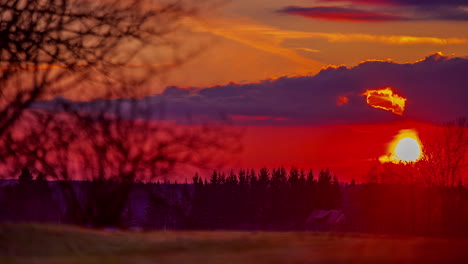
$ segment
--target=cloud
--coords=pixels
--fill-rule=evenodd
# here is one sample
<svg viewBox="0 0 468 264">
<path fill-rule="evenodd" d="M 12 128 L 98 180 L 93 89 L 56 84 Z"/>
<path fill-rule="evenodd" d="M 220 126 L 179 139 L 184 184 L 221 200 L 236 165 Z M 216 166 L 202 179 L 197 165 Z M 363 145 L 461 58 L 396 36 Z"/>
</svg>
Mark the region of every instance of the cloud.
<svg viewBox="0 0 468 264">
<path fill-rule="evenodd" d="M 320 50 L 307 48 L 297 48 L 295 49 L 304 51 L 314 53 L 320 52 Z"/>
<path fill-rule="evenodd" d="M 116 104 L 135 102 L 142 106 L 137 108 L 153 111 L 151 116 L 155 119 L 174 120 L 181 123 L 230 122 L 235 124 L 264 125 L 303 125 L 348 124 L 405 120 L 411 120 L 429 122 L 445 122 L 461 116 L 468 116 L 468 109 L 466 105 L 468 76 L 468 58 L 448 58 L 437 53 L 417 62 L 402 64 L 386 61 L 366 61 L 354 67 L 330 67 L 312 76 L 283 77 L 275 80 L 265 80 L 257 83 L 237 84 L 233 83 L 207 88 L 191 88 L 169 87 L 165 92 L 134 101 L 123 99 L 112 101 Z M 404 115 L 400 116 L 384 110 L 373 108 L 366 103 L 366 98 L 362 95 L 366 89 L 384 88 L 391 87 L 399 94 L 407 98 Z M 103 100 L 76 103 L 82 109 L 91 111 L 109 104 Z M 40 108 L 54 109 L 56 100 L 37 102 L 33 107 Z M 346 97 L 346 103 L 336 103 L 342 101 Z M 161 115 L 162 110 L 165 114 Z"/>
<path fill-rule="evenodd" d="M 409 20 L 405 17 L 392 15 L 383 13 L 371 12 L 358 9 L 342 7 L 332 6 L 301 7 L 295 6 L 288 6 L 278 11 L 280 12 L 289 14 L 302 16 L 308 18 L 335 21 L 362 22 L 381 22 L 394 21 Z"/>
<path fill-rule="evenodd" d="M 245 44 L 260 50 L 287 58 L 302 65 L 321 67 L 321 63 L 299 55 L 297 52 L 292 49 L 285 47 L 281 45 L 285 38 L 283 36 L 272 34 L 268 34 L 268 32 L 277 30 L 276 28 L 268 26 L 251 23 L 247 21 L 243 21 L 224 19 L 213 19 L 205 23 L 190 23 L 193 30 L 200 32 L 206 32 Z"/>
<path fill-rule="evenodd" d="M 351 7 L 362 6 L 373 7 L 377 8 L 375 12 L 379 12 L 383 10 L 387 10 L 391 7 L 396 17 L 400 16 L 412 19 L 409 20 L 441 20 L 464 21 L 468 21 L 468 2 L 465 0 L 321 0 L 322 3 L 347 3 L 351 4 Z"/>
<path fill-rule="evenodd" d="M 466 0 L 320 0 L 320 2 L 344 2 L 356 4 L 379 5 L 416 5 L 421 6 L 425 5 L 430 6 L 440 6 L 444 5 L 451 6 L 464 6 L 468 5 Z"/>
<path fill-rule="evenodd" d="M 267 120 L 284 121 L 289 119 L 285 117 L 261 116 L 258 116 L 242 115 L 231 115 L 227 116 L 232 120 L 237 121 L 262 121 Z"/>
<path fill-rule="evenodd" d="M 270 26 L 258 24 L 248 21 L 234 21 L 224 20 L 222 21 L 213 21 L 212 23 L 196 25 L 195 30 L 203 32 L 208 32 L 252 46 L 258 49 L 283 56 L 307 65 L 317 67 L 317 62 L 300 56 L 292 49 L 282 46 L 286 40 L 295 39 L 324 39 L 331 43 L 349 43 L 353 42 L 360 43 L 381 43 L 393 45 L 402 45 L 425 44 L 436 45 L 459 44 L 468 44 L 468 38 L 445 38 L 429 36 L 390 35 L 355 34 L 351 33 L 329 32 L 313 32 L 289 30 L 285 30 Z"/>
</svg>

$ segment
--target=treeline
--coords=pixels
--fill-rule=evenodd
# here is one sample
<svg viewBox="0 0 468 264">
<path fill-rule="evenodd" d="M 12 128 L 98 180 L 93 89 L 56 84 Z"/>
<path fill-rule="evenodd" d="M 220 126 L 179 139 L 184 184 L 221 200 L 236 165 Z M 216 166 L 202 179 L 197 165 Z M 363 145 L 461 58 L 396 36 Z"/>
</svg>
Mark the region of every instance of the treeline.
<svg viewBox="0 0 468 264">
<path fill-rule="evenodd" d="M 28 222 L 61 222 L 62 217 L 60 210 L 60 204 L 54 196 L 54 191 L 50 188 L 49 183 L 44 175 L 40 174 L 33 180 L 33 176 L 28 169 L 24 168 L 19 176 L 17 184 L 8 185 L 0 187 L 0 221 L 10 221 L 15 222 L 19 221 Z"/>
<path fill-rule="evenodd" d="M 122 228 L 135 227 L 153 229 L 219 229 L 268 230 L 302 229 L 306 218 L 315 209 L 341 209 L 341 190 L 337 177 L 332 175 L 329 169 L 322 169 L 316 177 L 312 170 L 306 171 L 292 167 L 289 171 L 284 168 L 275 168 L 271 170 L 264 168 L 258 171 L 242 169 L 236 172 L 232 171 L 227 174 L 215 170 L 210 177 L 201 178 L 197 173 L 193 178 L 193 184 L 154 183 L 83 181 L 58 181 L 48 182 L 43 175 L 38 175 L 35 180 L 28 169 L 23 169 L 17 183 L 0 188 L 0 221 L 27 221 L 65 223 L 98 227 L 117 227 Z M 68 197 L 71 188 L 78 194 L 72 203 Z"/>
<path fill-rule="evenodd" d="M 228 175 L 222 172 L 214 171 L 209 179 L 203 180 L 198 174 L 193 177 L 195 192 L 188 224 L 191 228 L 202 229 L 259 229 L 276 230 L 301 228 L 308 215 L 315 209 L 337 209 L 341 207 L 341 198 L 340 185 L 336 176 L 332 176 L 329 169 L 322 169 L 316 178 L 311 170 L 307 171 L 293 167 L 288 172 L 284 167 L 271 169 L 263 168 L 258 171 L 241 169 L 238 173 L 231 171 Z"/>
<path fill-rule="evenodd" d="M 369 183 L 345 187 L 342 193 L 346 215 L 346 231 L 358 232 L 432 236 L 455 236 L 468 237 L 468 188 L 461 186 L 453 187 L 423 186 L 412 184 L 384 184 Z"/>
<path fill-rule="evenodd" d="M 116 182 L 112 181 L 46 181 L 44 175 L 37 175 L 34 180 L 28 169 L 23 169 L 18 181 L 0 181 L 0 221 L 25 221 L 63 223 L 97 227 L 117 227 L 121 228 L 210 230 L 214 229 L 235 230 L 329 230 L 354 232 L 436 236 L 468 236 L 468 188 L 461 186 L 453 187 L 427 186 L 412 184 L 385 183 L 343 184 L 325 168 L 315 175 L 312 171 L 299 170 L 293 167 L 289 171 L 283 168 L 233 171 L 227 173 L 215 171 L 208 177 L 201 178 L 198 174 L 193 177 L 193 184 Z M 321 223 L 335 220 L 326 216 L 331 210 L 344 214 L 344 221 L 330 229 Z M 74 189 L 78 194 L 76 203 L 70 203 L 66 197 L 68 188 Z M 103 203 L 99 201 L 113 201 Z"/>
</svg>

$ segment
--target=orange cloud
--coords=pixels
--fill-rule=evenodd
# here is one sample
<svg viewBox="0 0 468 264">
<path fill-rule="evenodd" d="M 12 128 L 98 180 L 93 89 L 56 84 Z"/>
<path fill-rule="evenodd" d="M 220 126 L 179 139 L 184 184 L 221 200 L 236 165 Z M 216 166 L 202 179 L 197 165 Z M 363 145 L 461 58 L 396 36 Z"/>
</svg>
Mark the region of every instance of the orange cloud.
<svg viewBox="0 0 468 264">
<path fill-rule="evenodd" d="M 366 100 L 367 104 L 376 109 L 381 109 L 389 111 L 398 115 L 403 115 L 404 109 L 405 111 L 405 106 L 407 99 L 399 95 L 390 87 L 379 89 L 367 89 L 361 96 L 366 96 Z"/>
<path fill-rule="evenodd" d="M 337 100 L 337 106 L 342 106 L 348 103 L 349 102 L 349 98 L 345 96 L 339 96 Z"/>
<path fill-rule="evenodd" d="M 280 45 L 285 41 L 289 39 L 324 39 L 331 43 L 349 43 L 354 42 L 377 43 L 381 43 L 393 45 L 403 45 L 426 44 L 437 45 L 460 44 L 468 44 L 468 38 L 453 38 L 425 37 L 402 35 L 380 35 L 364 34 L 342 33 L 334 32 L 332 33 L 284 30 L 274 27 L 255 23 L 245 19 L 241 20 L 227 19 L 219 19 L 206 21 L 204 23 L 190 23 L 196 31 L 207 32 L 241 42 L 259 49 L 287 57 L 302 63 L 312 63 L 316 64 L 317 62 L 298 55 L 294 50 Z M 308 48 L 298 48 L 302 50 Z"/>
<path fill-rule="evenodd" d="M 295 49 L 300 50 L 308 52 L 315 53 L 320 52 L 320 50 L 307 48 L 304 48 L 300 47 L 302 48 L 297 48 Z"/>
<path fill-rule="evenodd" d="M 273 27 L 261 25 L 253 23 L 249 23 L 243 20 L 242 21 L 223 19 L 212 19 L 212 20 L 197 24 L 191 23 L 192 28 L 197 31 L 210 33 L 245 44 L 254 48 L 284 57 L 303 65 L 307 65 L 311 69 L 319 70 L 322 66 L 322 64 L 318 62 L 300 55 L 293 49 L 282 46 L 282 42 L 286 39 L 284 36 L 272 33 L 279 30 Z"/>
</svg>

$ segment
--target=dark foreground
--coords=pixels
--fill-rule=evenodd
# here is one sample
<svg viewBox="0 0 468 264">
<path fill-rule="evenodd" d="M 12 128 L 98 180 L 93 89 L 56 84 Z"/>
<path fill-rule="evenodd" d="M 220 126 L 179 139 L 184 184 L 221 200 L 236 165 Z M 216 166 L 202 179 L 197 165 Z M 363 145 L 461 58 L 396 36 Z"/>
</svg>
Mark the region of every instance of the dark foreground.
<svg viewBox="0 0 468 264">
<path fill-rule="evenodd" d="M 205 264 L 216 263 L 302 263 L 455 263 L 468 263 L 468 240 L 376 236 L 351 234 L 296 232 L 148 232 L 107 232 L 67 226 L 58 226 L 23 224 L 1 224 L 0 229 L 0 263 L 201 263 Z"/>
</svg>

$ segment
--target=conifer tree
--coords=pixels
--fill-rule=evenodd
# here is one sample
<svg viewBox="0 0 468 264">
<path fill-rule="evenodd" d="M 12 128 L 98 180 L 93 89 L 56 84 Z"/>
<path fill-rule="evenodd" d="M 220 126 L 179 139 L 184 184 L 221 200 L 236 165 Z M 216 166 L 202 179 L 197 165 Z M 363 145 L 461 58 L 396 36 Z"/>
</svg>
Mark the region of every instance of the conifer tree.
<svg viewBox="0 0 468 264">
<path fill-rule="evenodd" d="M 292 166 L 289 173 L 289 177 L 288 180 L 291 186 L 296 187 L 299 182 L 299 172 L 297 168 L 293 166 L 293 168 Z"/>
<path fill-rule="evenodd" d="M 31 173 L 28 168 L 24 167 L 23 168 L 21 172 L 21 173 L 18 178 L 20 184 L 28 183 L 32 181 L 33 179 L 33 177 Z"/>
<path fill-rule="evenodd" d="M 306 181 L 308 185 L 311 185 L 315 183 L 315 179 L 314 177 L 313 170 L 311 169 L 309 169 L 307 176 Z"/>
<path fill-rule="evenodd" d="M 264 186 L 268 186 L 268 185 L 270 181 L 270 173 L 268 169 L 266 168 L 261 168 L 259 174 L 258 180 L 261 185 Z"/>
<path fill-rule="evenodd" d="M 299 174 L 299 178 L 298 180 L 300 185 L 304 185 L 306 181 L 306 177 L 305 170 L 303 169 L 301 169 Z"/>
<path fill-rule="evenodd" d="M 198 185 L 200 179 L 201 182 L 200 176 L 199 178 L 198 172 L 196 172 L 193 178 L 191 179 L 193 179 L 193 183 L 196 185 Z"/>
<path fill-rule="evenodd" d="M 232 186 L 236 185 L 238 184 L 237 175 L 233 172 L 235 171 L 231 170 L 229 175 L 226 179 L 226 183 L 227 183 Z"/>
<path fill-rule="evenodd" d="M 254 169 L 252 169 L 248 175 L 249 183 L 251 187 L 257 186 L 255 185 L 258 183 L 258 179 L 257 177 Z"/>
<path fill-rule="evenodd" d="M 218 172 L 215 170 L 214 170 L 210 179 L 210 184 L 215 185 L 219 183 Z"/>
<path fill-rule="evenodd" d="M 238 177 L 239 179 L 239 185 L 243 187 L 244 186 L 248 184 L 248 180 L 247 180 L 248 178 L 247 171 L 243 169 L 241 169 L 240 168 Z"/>
<path fill-rule="evenodd" d="M 37 182 L 43 182 L 47 181 L 46 177 L 44 173 L 40 172 L 37 176 L 35 180 Z"/>
</svg>

